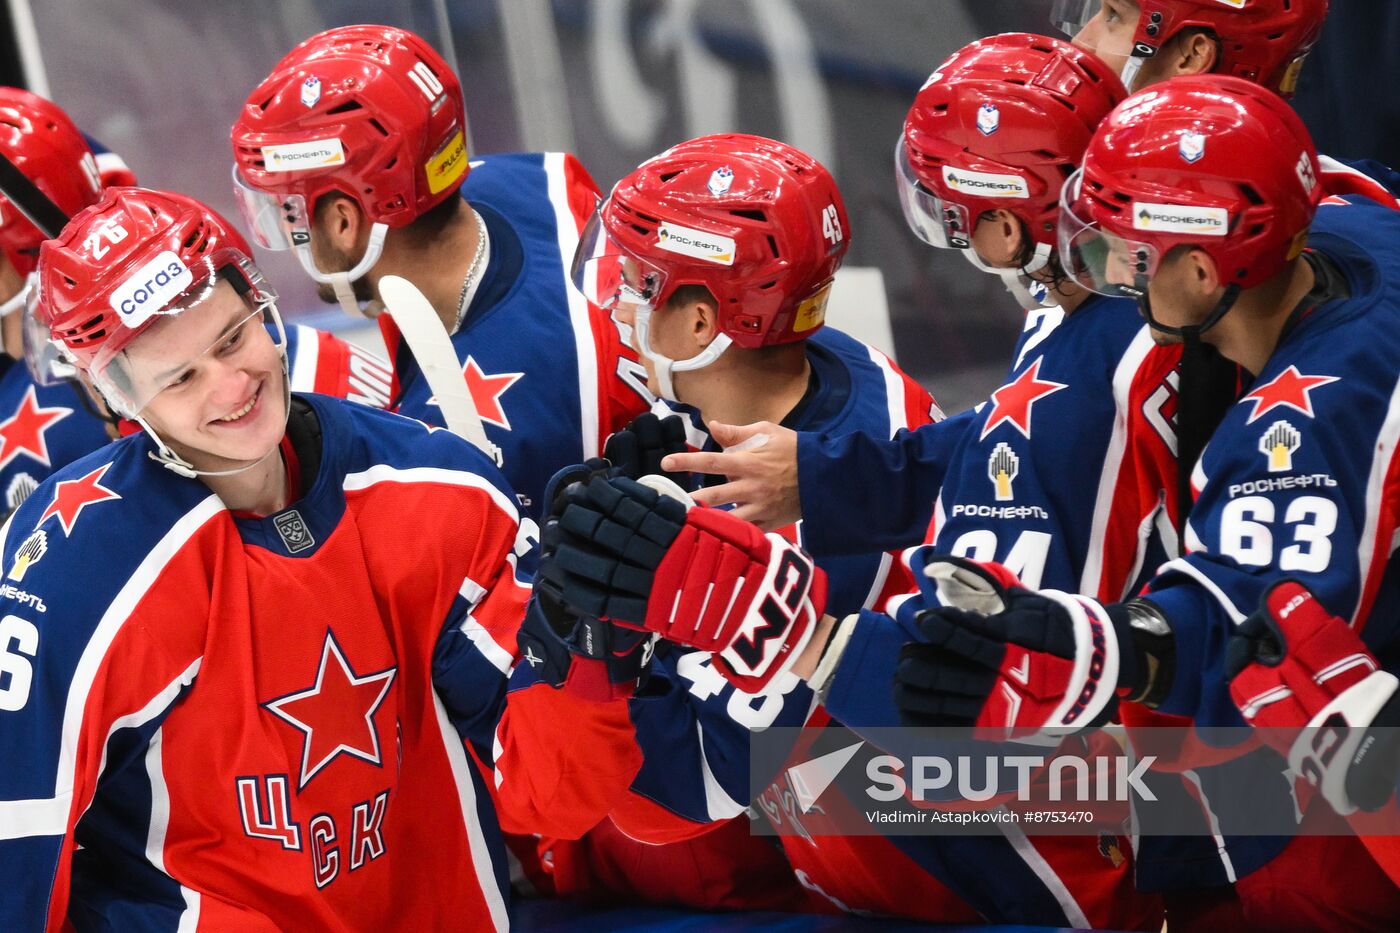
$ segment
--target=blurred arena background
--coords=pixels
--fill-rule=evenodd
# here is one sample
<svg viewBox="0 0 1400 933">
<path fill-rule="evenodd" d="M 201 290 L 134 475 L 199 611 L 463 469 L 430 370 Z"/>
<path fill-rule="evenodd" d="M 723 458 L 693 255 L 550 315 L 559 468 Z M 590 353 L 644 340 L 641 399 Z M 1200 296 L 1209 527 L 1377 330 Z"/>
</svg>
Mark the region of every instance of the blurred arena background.
<svg viewBox="0 0 1400 933">
<path fill-rule="evenodd" d="M 908 105 L 930 71 L 950 52 L 977 37 L 1010 30 L 1049 32 L 1049 0 L 372 0 L 3 0 L 5 36 L 13 51 L 0 57 L 0 79 L 52 96 L 89 132 L 125 157 L 144 184 L 189 192 L 231 215 L 229 128 L 247 91 L 297 42 L 327 26 L 378 21 L 413 29 L 435 43 L 463 77 L 473 153 L 560 148 L 576 152 L 604 189 L 645 158 L 683 139 L 716 131 L 743 131 L 779 137 L 810 150 L 834 171 L 846 197 L 855 233 L 847 265 L 882 271 L 892 349 L 905 369 L 931 389 L 947 411 L 957 411 L 981 399 L 1000 379 L 1021 314 L 992 277 L 971 274 L 959 256 L 926 248 L 905 230 L 890 177 L 893 149 Z M 1400 162 L 1400 103 L 1371 84 L 1377 74 L 1396 73 L 1400 4 L 1358 0 L 1333 0 L 1327 30 L 1305 69 L 1298 104 L 1328 154 Z M 355 323 L 317 301 L 306 278 L 288 256 L 260 256 L 292 316 L 335 330 Z M 849 276 L 863 288 L 846 292 L 845 313 L 882 314 L 873 276 Z"/>
</svg>

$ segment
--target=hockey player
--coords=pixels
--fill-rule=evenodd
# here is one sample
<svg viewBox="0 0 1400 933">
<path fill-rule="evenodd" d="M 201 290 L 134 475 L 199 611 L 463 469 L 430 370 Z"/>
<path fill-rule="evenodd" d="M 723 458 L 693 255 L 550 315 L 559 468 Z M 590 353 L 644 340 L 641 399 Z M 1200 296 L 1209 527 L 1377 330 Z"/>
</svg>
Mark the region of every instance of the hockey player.
<svg viewBox="0 0 1400 933">
<path fill-rule="evenodd" d="M 1106 65 L 1060 41 L 1028 36 L 1003 36 L 973 44 L 942 65 L 911 113 L 909 138 L 923 158 L 918 163 L 948 200 L 934 207 L 926 187 L 912 219 L 926 233 L 933 223 L 946 245 L 945 208 L 956 207 L 966 236 L 968 219 L 998 212 L 980 233 L 979 246 L 990 251 L 993 233 L 1003 238 L 993 254 L 1011 270 L 1031 263 L 1024 254 L 1038 255 L 1033 271 L 1040 272 L 1052 241 L 1059 183 L 1073 167 L 1095 124 L 1123 94 Z M 785 778 L 778 778 L 758 804 L 785 833 L 785 849 L 806 884 L 843 909 L 939 920 L 997 919 L 1120 927 L 1153 926 L 1154 906 L 1132 894 L 1131 864 L 1104 852 L 1127 852 L 1126 841 L 1082 837 L 1057 840 L 841 838 L 820 811 L 797 815 Z M 1116 412 L 1130 422 L 1129 395 L 1138 403 L 1159 386 L 1176 357 L 1165 352 L 1165 363 L 1148 362 L 1152 344 L 1132 303 L 1102 300 L 1072 285 L 1064 285 L 1074 313 L 1061 334 L 1052 330 L 1065 317 L 1032 319 L 1023 367 L 1034 370 L 1043 359 L 1058 373 L 1076 373 L 1083 388 L 1058 411 L 1062 423 L 1076 410 L 1082 414 L 1083 446 L 1109 446 L 1115 430 L 1091 422 L 1089 410 L 1111 426 Z M 688 144 L 648 164 L 613 192 L 621 203 L 603 208 L 614 244 L 600 251 L 631 278 L 598 274 L 596 260 L 578 270 L 588 282 L 609 282 L 624 294 L 615 305 L 626 323 L 640 323 L 635 341 L 652 373 L 664 373 L 672 361 L 695 355 L 696 309 L 672 305 L 653 310 L 649 297 L 638 313 L 625 306 L 643 294 L 670 288 L 677 275 L 663 249 L 626 225 L 636 214 L 670 220 L 679 198 L 634 204 L 633 177 L 686 184 L 673 170 L 692 167 L 678 158 Z M 923 430 L 928 437 L 944 437 L 947 452 L 972 449 L 949 479 L 967 487 L 956 502 L 980 502 L 954 521 L 954 536 L 966 532 L 994 500 L 995 478 L 988 474 L 988 453 L 999 444 L 1009 462 L 1001 483 L 1017 481 L 1018 503 L 1035 502 L 1051 484 L 1035 474 L 1063 469 L 1058 459 L 1074 452 L 1074 439 L 1047 433 L 1036 456 L 1020 445 L 1012 453 L 1004 435 L 989 439 L 982 451 L 966 417 L 963 426 L 944 423 Z M 715 762 L 739 760 L 746 735 L 726 746 L 722 713 L 737 710 L 736 721 L 750 730 L 802 722 L 816 728 L 843 716 L 837 708 L 818 707 L 807 719 L 812 694 L 788 679 L 785 688 L 749 705 L 708 666 L 691 692 L 703 698 L 696 713 L 707 752 L 700 764 L 727 778 Z M 825 574 L 828 610 L 840 617 L 859 609 L 864 588 L 846 583 L 867 558 L 848 548 L 843 556 L 822 556 L 817 562 Z M 862 697 L 886 695 L 872 684 L 890 681 L 893 663 L 876 678 L 851 682 L 851 690 L 838 696 L 863 724 L 893 724 L 895 714 L 887 701 L 872 715 Z M 943 171 L 968 184 L 1015 178 L 1027 202 L 950 192 Z M 639 740 L 648 752 L 653 730 L 675 720 L 659 713 L 665 702 L 650 688 L 633 706 Z M 701 393 L 710 387 L 695 378 L 710 369 L 676 366 L 672 394 Z M 628 833 L 648 838 L 662 822 L 634 812 L 616 819 Z M 1131 531 L 1127 551 L 1136 547 L 1139 523 L 1158 510 L 1160 497 L 1154 490 L 1143 512 L 1122 525 Z M 1117 546 L 1110 551 L 1121 595 L 1134 562 Z M 1041 558 L 1055 555 L 1047 573 L 1079 580 L 1077 572 L 1063 567 L 1060 544 L 1044 547 Z M 650 754 L 637 781 L 661 787 L 659 755 Z M 1170 452 L 1156 432 L 1137 419 L 1149 433 L 1139 441 L 1155 449 L 1170 468 Z M 1089 539 L 1096 489 L 1084 492 L 1082 538 Z M 696 190 L 692 217 L 705 219 L 712 194 Z M 984 103 L 1004 121 L 996 135 L 985 132 Z M 718 163 L 704 162 L 691 185 L 707 184 Z M 672 773 L 684 761 L 671 742 L 663 760 Z M 852 424 L 822 426 L 831 437 L 848 434 Z M 1118 497 L 1125 512 L 1135 492 L 1126 482 Z M 698 804 L 684 814 L 694 821 L 708 811 Z M 721 400 L 736 408 L 737 384 Z M 1118 360 L 1130 344 L 1136 349 L 1127 365 Z M 744 172 L 735 165 L 732 180 L 736 191 Z M 692 277 L 703 275 L 706 267 L 690 262 Z M 728 185 L 731 176 L 721 171 L 716 187 Z M 992 505 L 1009 513 L 1016 506 Z M 749 778 L 743 767 L 737 785 Z"/>
<path fill-rule="evenodd" d="M 445 328 L 478 412 L 528 515 L 539 517 L 542 488 L 557 469 L 598 455 L 604 439 L 646 408 L 633 360 L 626 359 L 617 330 L 604 312 L 570 291 L 566 274 L 581 227 L 596 204 L 597 187 L 574 157 L 559 152 L 492 155 L 468 163 L 466 118 L 459 83 L 449 66 L 423 39 L 401 29 L 369 25 L 338 28 L 313 36 L 291 51 L 249 96 L 232 131 L 236 189 L 259 246 L 293 250 L 305 271 L 321 286 L 322 296 L 355 313 L 378 296 L 378 282 L 388 274 L 406 277 L 423 292 L 441 323 L 425 335 L 440 341 Z M 434 393 L 391 310 L 378 318 L 394 365 L 396 411 L 432 424 L 446 424 Z"/>
<path fill-rule="evenodd" d="M 1125 85 L 1135 91 L 1174 77 L 1210 73 L 1231 75 L 1254 81 L 1289 99 L 1294 94 L 1305 59 L 1321 35 L 1330 0 L 1250 0 L 1238 3 L 1215 0 L 1055 0 L 1050 21 L 1072 38 L 1073 43 L 1099 56 L 1119 73 Z M 1400 174 L 1372 160 L 1343 161 L 1319 154 L 1320 179 L 1327 194 L 1360 194 L 1391 206 L 1400 193 Z"/>
<path fill-rule="evenodd" d="M 1081 598 L 1081 632 L 1101 637 L 1106 663 L 1082 683 L 1070 683 L 1037 643 L 1008 631 L 1072 626 L 1073 606 L 1021 591 L 1004 614 L 983 618 L 948 610 L 928 613 L 920 625 L 925 645 L 909 646 L 897 689 L 907 715 L 923 722 L 1012 721 L 1020 727 L 1046 726 L 1057 696 L 1093 697 L 1078 719 L 1088 723 L 1123 699 L 1210 726 L 1241 723 L 1224 674 L 1225 643 L 1281 574 L 1295 575 L 1329 608 L 1360 624 L 1365 641 L 1381 649 L 1394 640 L 1386 566 L 1396 519 L 1389 479 L 1394 444 L 1391 402 L 1400 374 L 1391 318 L 1400 306 L 1391 248 L 1400 218 L 1365 198 L 1343 199 L 1314 213 L 1322 195 L 1315 152 L 1301 121 L 1278 98 L 1240 79 L 1210 76 L 1175 80 L 1129 99 L 1100 127 L 1079 174 L 1068 182 L 1060 219 L 1061 255 L 1082 283 L 1112 294 L 1136 294 L 1159 339 L 1170 341 L 1191 327 L 1256 377 L 1212 438 L 1192 478 L 1197 498 L 1187 530 L 1188 555 L 1163 565 L 1139 600 L 1105 604 Z M 1307 838 L 1330 819 L 1324 804 L 1308 809 L 1301 834 L 1276 860 L 1237 881 L 1247 919 L 1270 928 L 1390 928 L 1400 908 L 1400 890 L 1385 880 L 1356 840 Z M 939 634 L 951 622 L 971 627 L 985 644 L 1045 666 L 1038 700 L 1020 692 L 985 652 L 975 661 Z M 1005 688 L 1026 700 L 1013 717 L 1000 699 Z M 1096 650 L 1076 635 L 1075 657 Z"/>
<path fill-rule="evenodd" d="M 0 490 L 4 494 L 3 513 L 7 515 L 50 473 L 118 437 L 118 422 L 98 397 L 83 388 L 72 370 L 56 357 L 45 330 L 25 313 L 25 305 L 35 295 L 31 277 L 44 236 L 18 208 L 0 196 L 0 325 L 4 354 L 0 367 Z M 27 91 L 0 87 L 0 150 L 59 211 L 68 216 L 97 201 L 103 187 L 134 185 L 135 176 L 116 153 L 94 147 L 58 106 Z M 388 364 L 372 353 L 301 324 L 286 328 L 294 390 L 328 393 L 382 408 L 389 402 Z"/>
<path fill-rule="evenodd" d="M 598 788 L 626 785 L 637 766 L 625 702 L 581 702 L 563 690 L 506 690 L 529 588 L 515 580 L 514 563 L 525 547 L 514 496 L 490 461 L 451 433 L 323 395 L 291 395 L 275 302 L 239 235 L 216 214 L 182 195 L 113 188 L 40 249 L 38 314 L 114 410 L 143 429 L 59 471 L 22 504 L 2 534 L 5 613 L 0 623 L 0 816 L 0 862 L 7 878 L 0 927 L 8 931 L 133 928 L 506 930 L 506 872 L 496 814 L 519 830 L 580 833 L 613 807 Z M 599 758 L 571 766 L 575 753 Z"/>
<path fill-rule="evenodd" d="M 686 419 L 692 448 L 717 449 L 705 429 L 706 420 L 771 420 L 796 428 L 844 433 L 861 430 L 884 436 L 928 422 L 935 409 L 930 394 L 902 373 L 883 353 L 824 325 L 828 294 L 852 236 L 843 201 L 830 173 L 806 153 L 778 141 L 749 135 L 717 135 L 688 140 L 643 163 L 619 182 L 586 226 L 573 265 L 573 282 L 590 301 L 610 310 L 644 363 L 649 386 L 658 396 L 657 413 L 675 412 Z M 632 841 L 608 825 L 579 842 L 554 844 L 552 854 L 560 891 L 606 885 L 621 894 L 701 907 L 764 908 L 792 906 L 801 899 L 793 874 L 768 839 L 751 837 L 742 815 L 731 826 L 659 850 Z M 893 560 L 877 552 L 823 560 L 832 605 L 849 612 L 878 602 Z M 700 656 L 668 659 L 677 676 L 697 685 L 718 677 Z M 570 866 L 589 862 L 596 868 L 585 882 L 568 878 Z M 667 872 L 682 857 L 697 870 L 681 873 Z M 784 536 L 801 544 L 801 525 L 783 529 Z M 813 887 L 831 883 L 808 875 Z"/>
<path fill-rule="evenodd" d="M 0 514 L 7 515 L 53 470 L 103 445 L 110 439 L 103 421 L 97 418 L 85 393 L 74 384 L 36 383 L 25 365 L 25 309 L 32 292 L 32 282 L 39 246 L 45 237 L 14 204 L 0 194 L 0 341 L 0 476 Z M 19 88 L 0 87 L 0 151 L 60 210 L 69 216 L 99 199 L 102 183 L 97 162 L 82 134 L 62 110 L 47 100 Z"/>
</svg>

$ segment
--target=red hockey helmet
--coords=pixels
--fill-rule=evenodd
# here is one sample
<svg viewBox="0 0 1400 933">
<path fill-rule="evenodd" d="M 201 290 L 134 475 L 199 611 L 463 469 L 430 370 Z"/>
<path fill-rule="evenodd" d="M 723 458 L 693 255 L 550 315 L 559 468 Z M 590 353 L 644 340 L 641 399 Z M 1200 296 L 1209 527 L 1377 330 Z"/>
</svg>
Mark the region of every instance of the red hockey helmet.
<svg viewBox="0 0 1400 933">
<path fill-rule="evenodd" d="M 1036 248 L 1025 269 L 1039 269 L 1054 248 L 1060 189 L 1076 168 L 1095 129 L 1126 93 L 1110 67 L 1090 53 L 1059 40 L 1026 34 L 1006 34 L 975 41 L 954 54 L 934 71 L 910 108 L 895 156 L 897 185 L 906 220 L 919 237 L 933 246 L 967 248 L 980 214 L 1005 208 L 1019 218 Z"/>
<path fill-rule="evenodd" d="M 248 306 L 248 320 L 265 311 L 276 324 L 275 295 L 251 261 L 248 244 L 232 225 L 208 207 L 184 195 L 138 188 L 109 188 L 98 203 L 79 212 L 57 238 L 43 242 L 38 265 L 39 295 L 34 314 L 69 360 L 85 371 L 118 413 L 130 416 L 140 411 L 160 387 L 125 370 L 122 351 L 152 327 L 202 303 L 220 280 L 229 281 Z"/>
<path fill-rule="evenodd" d="M 701 137 L 678 145 L 649 160 L 620 180 L 586 227 L 574 258 L 573 281 L 587 298 L 609 309 L 621 299 L 662 306 L 681 285 L 702 285 L 717 299 L 720 332 L 740 347 L 751 348 L 803 340 L 823 324 L 829 288 L 850 244 L 849 224 L 842 198 L 830 173 L 812 157 L 787 144 L 758 136 L 730 134 Z"/>
<path fill-rule="evenodd" d="M 1282 99 L 1257 84 L 1227 76 L 1205 75 L 1172 79 L 1131 96 L 1108 116 L 1086 151 L 1083 168 L 1065 184 L 1059 224 L 1061 258 L 1066 270 L 1087 288 L 1105 294 L 1142 296 L 1165 255 L 1174 247 L 1188 245 L 1204 250 L 1216 262 L 1222 283 L 1243 290 L 1267 280 L 1300 254 L 1321 193 L 1316 150 L 1302 121 Z"/>
<path fill-rule="evenodd" d="M 1132 39 L 1131 56 L 1123 74 L 1124 83 L 1131 87 L 1138 68 L 1184 28 L 1208 29 L 1219 41 L 1219 58 L 1214 73 L 1245 78 L 1285 95 L 1292 95 L 1304 58 L 1320 36 L 1328 8 L 1328 0 L 1129 0 L 1141 10 Z M 1051 14 L 1053 24 L 1075 37 L 1103 7 L 1101 0 L 1055 0 Z"/>
<path fill-rule="evenodd" d="M 101 188 L 97 167 L 87 142 L 68 116 L 56 105 L 25 90 L 0 86 L 0 150 L 44 194 L 66 215 L 71 216 L 99 199 Z M 0 249 L 21 276 L 27 275 L 35 268 L 39 246 L 46 237 L 4 196 L 0 194 Z"/>
<path fill-rule="evenodd" d="M 331 29 L 307 39 L 284 57 L 247 99 L 232 130 L 236 189 L 255 240 L 267 248 L 284 249 L 297 244 L 309 229 L 311 214 L 320 196 L 337 191 L 357 201 L 373 223 L 401 228 L 455 193 L 468 172 L 465 113 L 458 79 L 443 58 L 424 40 L 410 32 L 388 26 L 360 25 Z"/>
</svg>

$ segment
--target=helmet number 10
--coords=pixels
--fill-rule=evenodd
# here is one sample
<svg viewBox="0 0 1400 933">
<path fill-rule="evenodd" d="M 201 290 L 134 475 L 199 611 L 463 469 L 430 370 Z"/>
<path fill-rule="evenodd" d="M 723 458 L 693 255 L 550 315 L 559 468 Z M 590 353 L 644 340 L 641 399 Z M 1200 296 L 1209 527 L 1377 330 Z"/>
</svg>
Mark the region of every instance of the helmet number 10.
<svg viewBox="0 0 1400 933">
<path fill-rule="evenodd" d="M 425 62 L 418 61 L 408 73 L 408 76 L 430 102 L 434 101 L 443 93 L 444 87 L 440 80 L 432 70 Z"/>
<path fill-rule="evenodd" d="M 841 242 L 844 236 L 837 209 L 834 204 L 830 204 L 822 211 L 822 226 L 823 236 L 831 242 L 833 246 Z"/>
</svg>

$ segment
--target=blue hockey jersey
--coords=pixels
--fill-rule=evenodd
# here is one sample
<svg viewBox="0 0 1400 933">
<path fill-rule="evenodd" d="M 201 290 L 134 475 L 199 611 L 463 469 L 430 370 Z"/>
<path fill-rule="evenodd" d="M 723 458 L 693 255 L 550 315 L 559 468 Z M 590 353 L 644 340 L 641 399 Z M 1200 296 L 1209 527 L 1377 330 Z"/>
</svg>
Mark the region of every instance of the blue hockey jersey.
<svg viewBox="0 0 1400 933">
<path fill-rule="evenodd" d="M 624 426 L 650 402 L 639 367 L 624 348 L 617 328 L 607 313 L 586 301 L 569 283 L 568 274 L 579 233 L 596 205 L 597 187 L 574 157 L 559 153 L 492 155 L 473 162 L 461 194 L 478 211 L 489 232 L 490 258 L 462 325 L 451 339 L 488 438 L 502 451 L 504 470 L 528 515 L 539 518 L 539 498 L 549 478 L 559 469 L 598 455 L 605 437 Z M 396 411 L 430 424 L 445 425 L 429 385 L 388 315 L 379 319 L 394 367 Z"/>
</svg>

